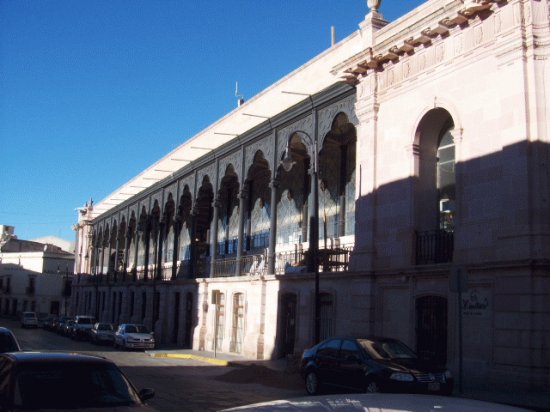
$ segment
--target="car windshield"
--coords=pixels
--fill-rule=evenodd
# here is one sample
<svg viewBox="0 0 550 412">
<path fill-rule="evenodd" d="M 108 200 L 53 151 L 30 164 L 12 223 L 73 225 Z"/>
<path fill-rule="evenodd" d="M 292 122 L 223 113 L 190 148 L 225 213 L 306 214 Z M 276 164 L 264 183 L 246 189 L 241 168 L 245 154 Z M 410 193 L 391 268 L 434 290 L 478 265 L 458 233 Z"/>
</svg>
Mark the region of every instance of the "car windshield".
<svg viewBox="0 0 550 412">
<path fill-rule="evenodd" d="M 140 404 L 139 398 L 129 383 L 115 365 L 105 364 L 73 363 L 63 363 L 52 362 L 48 363 L 23 364 L 18 367 L 15 390 L 14 401 L 15 406 L 24 409 L 58 409 L 95 408 L 110 408 Z"/>
<path fill-rule="evenodd" d="M 81 324 L 89 324 L 93 323 L 91 318 L 79 318 L 78 322 Z"/>
<path fill-rule="evenodd" d="M 143 325 L 128 325 L 126 328 L 126 333 L 149 333 L 149 330 Z"/>
<path fill-rule="evenodd" d="M 394 340 L 384 340 L 380 341 L 364 340 L 359 340 L 359 342 L 367 351 L 370 355 L 376 358 L 389 359 L 409 359 L 418 357 L 410 348 L 400 341 Z"/>
<path fill-rule="evenodd" d="M 111 331 L 113 330 L 113 326 L 110 324 L 99 324 L 97 328 L 98 330 L 107 331 Z"/>
</svg>

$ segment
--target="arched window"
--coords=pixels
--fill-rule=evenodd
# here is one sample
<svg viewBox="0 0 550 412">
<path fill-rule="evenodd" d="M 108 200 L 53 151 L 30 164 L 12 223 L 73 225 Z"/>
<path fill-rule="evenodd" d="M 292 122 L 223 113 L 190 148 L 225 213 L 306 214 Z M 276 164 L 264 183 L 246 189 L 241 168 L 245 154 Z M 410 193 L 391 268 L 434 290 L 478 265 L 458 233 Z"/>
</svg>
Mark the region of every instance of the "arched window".
<svg viewBox="0 0 550 412">
<path fill-rule="evenodd" d="M 453 258 L 455 217 L 456 213 L 455 160 L 454 123 L 452 117 L 445 109 L 438 108 L 429 111 L 422 119 L 418 127 L 416 135 L 418 148 L 416 159 L 418 173 L 415 191 L 416 260 L 416 264 L 425 264 L 451 262 Z"/>
<path fill-rule="evenodd" d="M 437 183 L 439 206 L 439 229 L 451 232 L 454 230 L 455 196 L 455 145 L 453 136 L 451 132 L 451 127 L 445 127 L 444 132 L 440 138 L 437 153 Z"/>
</svg>

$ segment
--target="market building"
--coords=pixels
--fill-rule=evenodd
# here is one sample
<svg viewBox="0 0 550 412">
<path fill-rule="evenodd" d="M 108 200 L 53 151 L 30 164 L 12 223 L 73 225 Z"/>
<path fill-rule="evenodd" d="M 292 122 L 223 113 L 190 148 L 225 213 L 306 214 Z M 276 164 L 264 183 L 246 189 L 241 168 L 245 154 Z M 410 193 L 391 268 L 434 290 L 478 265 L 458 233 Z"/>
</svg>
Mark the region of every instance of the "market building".
<svg viewBox="0 0 550 412">
<path fill-rule="evenodd" d="M 549 384 L 550 292 L 549 119 L 550 25 L 548 0 L 431 0 L 395 21 L 388 22 L 378 13 L 379 1 L 368 0 L 370 9 L 357 30 L 181 145 L 97 204 L 90 202 L 79 212 L 75 272 L 80 274 L 73 284 L 72 303 L 79 314 L 87 313 L 112 322 L 142 322 L 153 328 L 159 341 L 200 350 L 218 350 L 260 360 L 299 353 L 315 341 L 334 334 L 382 335 L 400 338 L 421 355 L 447 363 L 456 375 L 462 370 L 469 383 L 503 384 L 513 382 L 516 387 L 543 388 Z"/>
</svg>

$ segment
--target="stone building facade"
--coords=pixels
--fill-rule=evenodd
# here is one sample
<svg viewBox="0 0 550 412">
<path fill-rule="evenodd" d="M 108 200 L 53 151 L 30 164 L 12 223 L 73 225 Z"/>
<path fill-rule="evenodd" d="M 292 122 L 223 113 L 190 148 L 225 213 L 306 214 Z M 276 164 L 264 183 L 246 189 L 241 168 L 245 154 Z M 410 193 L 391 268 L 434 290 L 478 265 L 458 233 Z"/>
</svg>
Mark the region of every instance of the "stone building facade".
<svg viewBox="0 0 550 412">
<path fill-rule="evenodd" d="M 378 1 L 369 2 L 370 10 L 357 31 L 216 122 L 127 183 L 97 205 L 86 204 L 77 223 L 77 243 L 73 304 L 79 313 L 87 312 L 112 322 L 141 321 L 154 329 L 161 342 L 203 350 L 219 350 L 257 359 L 273 358 L 299 352 L 316 340 L 333 334 L 384 335 L 401 339 L 423 356 L 446 362 L 454 373 L 462 370 L 466 381 L 547 389 L 549 376 L 550 304 L 549 107 L 550 6 L 548 0 L 431 0 L 394 22 L 386 22 L 377 11 Z"/>
<path fill-rule="evenodd" d="M 53 244 L 18 239 L 14 234 L 14 226 L 0 225 L 0 229 L 9 228 L 11 233 L 0 238 L 0 317 L 19 317 L 23 311 L 34 311 L 41 317 L 52 315 L 60 316 L 71 312 L 70 303 L 71 284 L 73 277 L 74 255 Z M 2 234 L 6 233 L 2 229 Z"/>
</svg>

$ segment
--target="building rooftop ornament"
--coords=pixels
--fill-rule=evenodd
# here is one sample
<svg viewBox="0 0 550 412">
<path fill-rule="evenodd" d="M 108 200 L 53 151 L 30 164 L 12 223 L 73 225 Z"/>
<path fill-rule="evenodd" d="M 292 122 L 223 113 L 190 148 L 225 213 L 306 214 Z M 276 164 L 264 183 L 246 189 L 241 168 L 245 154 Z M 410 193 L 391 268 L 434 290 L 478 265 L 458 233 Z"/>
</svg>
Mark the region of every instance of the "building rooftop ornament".
<svg viewBox="0 0 550 412">
<path fill-rule="evenodd" d="M 382 0 L 367 0 L 367 4 L 371 11 L 371 12 L 376 13 L 378 12 L 378 8 L 380 7 L 381 3 Z"/>
</svg>

